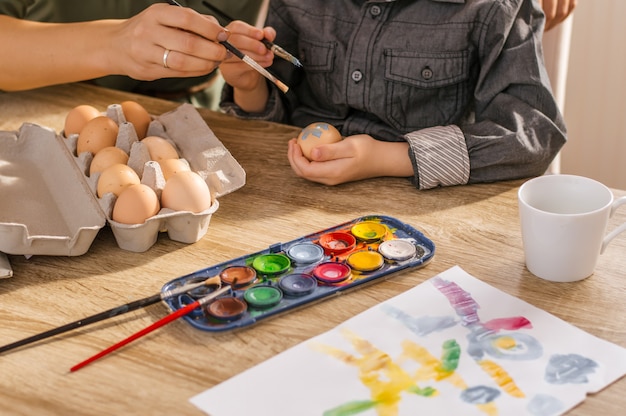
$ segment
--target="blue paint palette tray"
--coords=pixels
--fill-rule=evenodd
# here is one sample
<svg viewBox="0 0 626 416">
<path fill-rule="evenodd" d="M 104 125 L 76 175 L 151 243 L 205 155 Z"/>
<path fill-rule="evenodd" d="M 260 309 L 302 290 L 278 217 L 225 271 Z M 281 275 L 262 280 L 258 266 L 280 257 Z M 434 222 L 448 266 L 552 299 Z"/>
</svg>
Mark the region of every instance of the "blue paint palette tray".
<svg viewBox="0 0 626 416">
<path fill-rule="evenodd" d="M 162 287 L 163 292 L 177 290 L 186 285 L 193 285 L 218 276 L 221 287 L 230 286 L 230 290 L 191 312 L 183 318 L 197 329 L 218 332 L 247 327 L 263 320 L 362 286 L 401 271 L 426 265 L 434 257 L 435 249 L 434 243 L 415 228 L 392 217 L 379 215 L 361 217 L 287 242 L 274 244 L 263 250 L 203 269 L 168 282 Z M 164 302 L 174 311 L 209 295 L 218 288 L 218 284 L 196 287 L 180 295 L 165 298 Z"/>
</svg>

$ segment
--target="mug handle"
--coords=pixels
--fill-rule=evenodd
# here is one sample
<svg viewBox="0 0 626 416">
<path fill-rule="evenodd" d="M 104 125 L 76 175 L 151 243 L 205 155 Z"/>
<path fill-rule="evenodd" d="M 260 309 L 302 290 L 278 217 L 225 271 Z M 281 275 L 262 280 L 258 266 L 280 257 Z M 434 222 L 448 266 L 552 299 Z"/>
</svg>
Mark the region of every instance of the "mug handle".
<svg viewBox="0 0 626 416">
<path fill-rule="evenodd" d="M 602 254 L 608 245 L 617 235 L 626 230 L 626 222 L 612 231 L 608 234 L 606 236 L 603 240 L 600 253 Z M 612 217 L 618 207 L 626 203 L 626 196 L 619 198 L 613 202 L 610 213 L 609 217 Z"/>
</svg>

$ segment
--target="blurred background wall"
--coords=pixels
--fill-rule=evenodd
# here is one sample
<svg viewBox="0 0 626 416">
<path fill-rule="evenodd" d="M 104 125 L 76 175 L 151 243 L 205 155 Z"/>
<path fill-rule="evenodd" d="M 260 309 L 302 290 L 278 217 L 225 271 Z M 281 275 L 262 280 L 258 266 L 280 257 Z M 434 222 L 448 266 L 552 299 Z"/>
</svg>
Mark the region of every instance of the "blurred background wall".
<svg viewBox="0 0 626 416">
<path fill-rule="evenodd" d="M 564 40 L 570 44 L 569 52 L 550 50 L 550 40 L 546 40 L 546 60 L 549 69 L 550 64 L 565 54 L 566 72 L 559 75 L 558 70 L 552 69 L 550 74 L 556 78 L 552 80 L 557 100 L 561 94 L 563 112 L 568 129 L 568 141 L 561 152 L 557 167 L 560 172 L 587 176 L 600 181 L 610 187 L 626 189 L 626 0 L 579 0 L 571 20 L 571 37 Z M 558 83 L 565 81 L 565 91 L 559 88 Z M 550 31 L 545 36 L 558 36 Z M 562 29 L 567 30 L 567 24 Z"/>
</svg>

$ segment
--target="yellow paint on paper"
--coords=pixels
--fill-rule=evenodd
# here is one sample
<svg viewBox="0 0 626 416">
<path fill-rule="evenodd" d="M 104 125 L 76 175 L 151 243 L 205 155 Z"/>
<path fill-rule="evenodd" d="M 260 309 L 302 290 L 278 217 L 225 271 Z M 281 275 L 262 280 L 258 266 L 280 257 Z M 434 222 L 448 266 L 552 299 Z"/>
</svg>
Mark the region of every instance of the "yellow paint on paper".
<svg viewBox="0 0 626 416">
<path fill-rule="evenodd" d="M 505 392 L 514 397 L 520 398 L 524 398 L 525 394 L 521 391 L 506 370 L 505 370 L 495 362 L 488 360 L 482 360 L 477 362 L 485 372 L 490 375 L 497 385 L 501 387 Z"/>
</svg>

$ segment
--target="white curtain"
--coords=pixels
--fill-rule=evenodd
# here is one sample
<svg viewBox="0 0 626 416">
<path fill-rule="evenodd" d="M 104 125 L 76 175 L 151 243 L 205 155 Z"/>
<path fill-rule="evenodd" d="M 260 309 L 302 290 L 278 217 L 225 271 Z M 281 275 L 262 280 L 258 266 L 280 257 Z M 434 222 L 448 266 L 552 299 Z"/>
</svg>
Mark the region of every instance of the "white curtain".
<svg viewBox="0 0 626 416">
<path fill-rule="evenodd" d="M 544 33 L 543 40 L 543 44 L 546 66 L 551 82 L 553 92 L 562 113 L 564 112 L 568 66 L 573 20 L 573 15 L 570 15 L 566 20 L 548 32 Z M 548 170 L 548 173 L 560 173 L 560 154 L 555 159 Z"/>
</svg>

